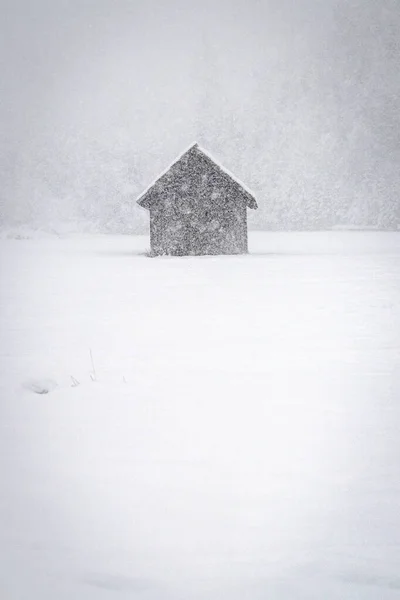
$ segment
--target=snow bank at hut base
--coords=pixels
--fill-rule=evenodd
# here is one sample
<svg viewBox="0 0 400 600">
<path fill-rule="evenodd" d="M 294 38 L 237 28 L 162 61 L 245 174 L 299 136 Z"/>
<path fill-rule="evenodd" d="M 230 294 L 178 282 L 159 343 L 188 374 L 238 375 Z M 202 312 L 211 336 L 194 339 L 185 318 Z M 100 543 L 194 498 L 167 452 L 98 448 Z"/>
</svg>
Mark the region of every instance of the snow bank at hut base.
<svg viewBox="0 0 400 600">
<path fill-rule="evenodd" d="M 399 475 L 400 377 L 400 234 L 334 232 L 323 234 L 251 234 L 249 257 L 146 258 L 147 238 L 105 236 L 1 240 L 1 410 L 0 461 L 2 488 L 0 500 L 0 597 L 6 600 L 91 600 L 140 598 L 144 600 L 266 600 L 393 600 L 400 595 L 400 479 Z"/>
</svg>

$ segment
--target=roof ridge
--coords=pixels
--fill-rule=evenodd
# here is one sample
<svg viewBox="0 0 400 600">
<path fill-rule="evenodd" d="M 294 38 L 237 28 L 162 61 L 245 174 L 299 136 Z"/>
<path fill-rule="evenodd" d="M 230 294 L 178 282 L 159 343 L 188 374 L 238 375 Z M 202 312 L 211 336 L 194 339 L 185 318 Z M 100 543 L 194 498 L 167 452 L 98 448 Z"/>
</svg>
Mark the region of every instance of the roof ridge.
<svg viewBox="0 0 400 600">
<path fill-rule="evenodd" d="M 137 201 L 141 207 L 141 201 L 149 191 L 157 182 L 160 179 L 169 172 L 172 167 L 176 164 L 188 153 L 192 150 L 197 149 L 202 155 L 210 160 L 212 164 L 239 186 L 252 200 L 256 207 L 254 192 L 229 170 L 225 167 L 207 150 L 206 150 L 195 141 L 177 156 L 156 178 L 152 180 L 142 193 L 138 196 Z M 252 208 L 251 203 L 247 205 Z"/>
</svg>

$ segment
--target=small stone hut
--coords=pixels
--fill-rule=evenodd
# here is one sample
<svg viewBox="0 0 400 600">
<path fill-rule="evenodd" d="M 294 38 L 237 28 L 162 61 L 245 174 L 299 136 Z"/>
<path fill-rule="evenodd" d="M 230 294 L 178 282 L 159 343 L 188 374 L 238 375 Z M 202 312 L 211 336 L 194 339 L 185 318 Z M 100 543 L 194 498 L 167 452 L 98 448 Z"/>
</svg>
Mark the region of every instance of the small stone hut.
<svg viewBox="0 0 400 600">
<path fill-rule="evenodd" d="M 175 255 L 180 256 L 195 255 L 245 254 L 248 250 L 247 221 L 247 208 L 256 209 L 257 205 L 254 195 L 236 178 L 216 161 L 196 143 L 176 159 L 141 195 L 137 201 L 139 205 L 150 211 L 150 239 L 152 255 Z"/>
</svg>

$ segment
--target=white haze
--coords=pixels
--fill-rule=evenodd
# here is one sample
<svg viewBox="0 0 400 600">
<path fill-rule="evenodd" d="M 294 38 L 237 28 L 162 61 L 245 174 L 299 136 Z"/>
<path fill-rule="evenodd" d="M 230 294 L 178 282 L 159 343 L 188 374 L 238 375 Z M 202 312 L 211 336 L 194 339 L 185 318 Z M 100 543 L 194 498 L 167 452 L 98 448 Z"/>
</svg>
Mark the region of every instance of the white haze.
<svg viewBox="0 0 400 600">
<path fill-rule="evenodd" d="M 140 1 L 3 0 L 1 26 L 0 191 L 2 227 L 21 224 L 46 227 L 90 228 L 96 231 L 145 232 L 147 216 L 134 206 L 135 196 L 179 153 L 195 139 L 211 151 L 256 192 L 261 210 L 251 216 L 252 228 L 324 228 L 344 224 L 396 228 L 400 220 L 399 127 L 399 37 L 400 13 L 396 1 L 295 0 Z"/>
</svg>

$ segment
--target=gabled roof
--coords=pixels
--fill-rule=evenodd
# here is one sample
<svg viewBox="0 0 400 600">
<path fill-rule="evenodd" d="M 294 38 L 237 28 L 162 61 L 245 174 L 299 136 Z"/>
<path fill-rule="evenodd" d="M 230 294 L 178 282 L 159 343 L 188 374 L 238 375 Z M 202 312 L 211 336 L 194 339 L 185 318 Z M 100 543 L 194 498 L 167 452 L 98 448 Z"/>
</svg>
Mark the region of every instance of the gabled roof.
<svg viewBox="0 0 400 600">
<path fill-rule="evenodd" d="M 258 208 L 254 193 L 242 182 L 227 169 L 219 163 L 210 153 L 199 146 L 198 143 L 194 143 L 182 153 L 158 175 L 141 194 L 137 200 L 137 203 L 144 208 L 149 208 L 149 197 L 154 187 L 165 177 L 172 167 L 181 161 L 184 157 L 190 153 L 200 157 L 221 174 L 232 183 L 238 187 L 242 195 L 246 200 L 248 207 L 254 209 Z"/>
</svg>

